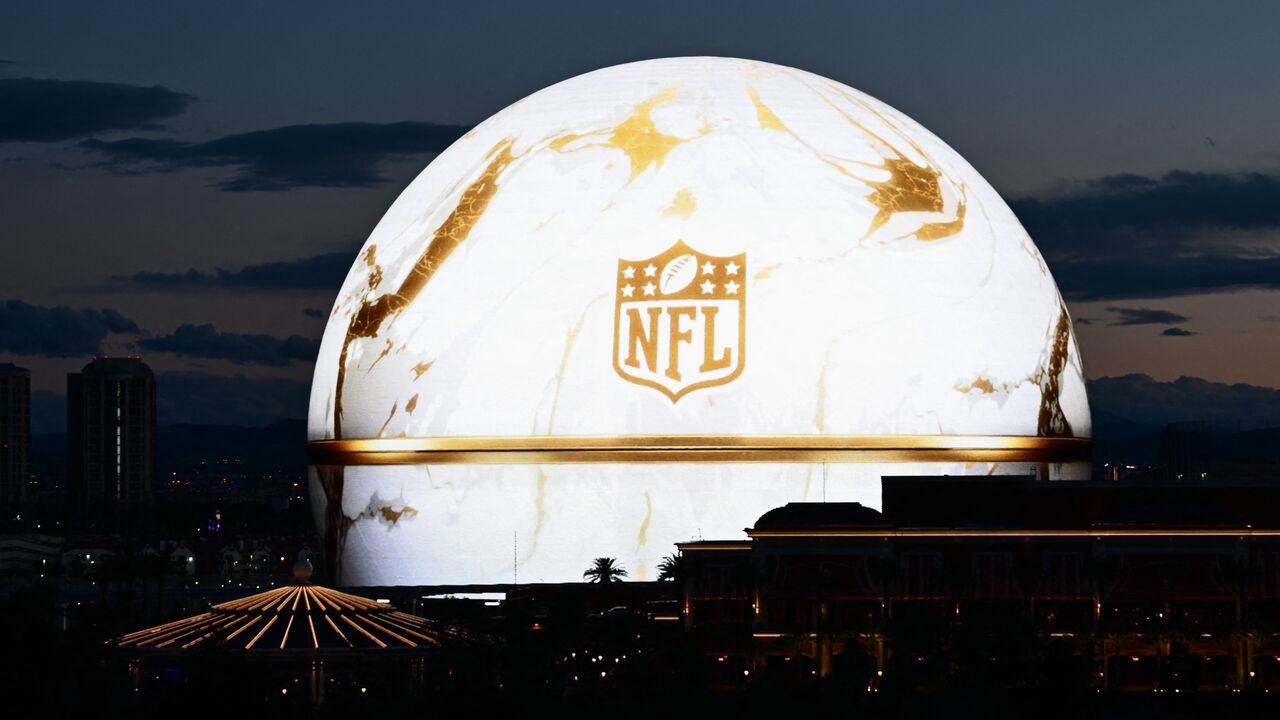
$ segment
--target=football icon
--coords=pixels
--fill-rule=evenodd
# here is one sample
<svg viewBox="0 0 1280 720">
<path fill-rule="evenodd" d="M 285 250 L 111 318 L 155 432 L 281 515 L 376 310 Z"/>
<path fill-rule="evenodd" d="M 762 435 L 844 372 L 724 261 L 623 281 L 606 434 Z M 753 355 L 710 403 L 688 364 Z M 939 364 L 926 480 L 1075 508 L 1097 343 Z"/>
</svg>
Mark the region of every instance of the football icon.
<svg viewBox="0 0 1280 720">
<path fill-rule="evenodd" d="M 694 254 L 688 253 L 677 257 L 668 262 L 661 271 L 659 282 L 660 291 L 664 296 L 682 291 L 690 285 L 696 277 L 698 265 L 697 258 Z"/>
</svg>

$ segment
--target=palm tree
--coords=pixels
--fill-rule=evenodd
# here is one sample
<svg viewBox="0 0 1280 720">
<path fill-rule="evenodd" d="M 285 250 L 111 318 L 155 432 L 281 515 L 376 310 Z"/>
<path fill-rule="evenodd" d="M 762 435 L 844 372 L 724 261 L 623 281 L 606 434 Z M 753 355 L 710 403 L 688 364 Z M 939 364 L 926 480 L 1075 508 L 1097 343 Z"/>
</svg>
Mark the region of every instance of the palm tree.
<svg viewBox="0 0 1280 720">
<path fill-rule="evenodd" d="M 594 559 L 592 566 L 583 573 L 583 578 L 589 582 L 605 584 L 619 582 L 628 575 L 627 571 L 616 563 L 616 559 L 603 557 Z"/>
<path fill-rule="evenodd" d="M 682 553 L 677 553 L 665 556 L 658 565 L 659 574 L 658 581 L 671 581 L 682 584 L 689 574 L 688 562 Z"/>
</svg>

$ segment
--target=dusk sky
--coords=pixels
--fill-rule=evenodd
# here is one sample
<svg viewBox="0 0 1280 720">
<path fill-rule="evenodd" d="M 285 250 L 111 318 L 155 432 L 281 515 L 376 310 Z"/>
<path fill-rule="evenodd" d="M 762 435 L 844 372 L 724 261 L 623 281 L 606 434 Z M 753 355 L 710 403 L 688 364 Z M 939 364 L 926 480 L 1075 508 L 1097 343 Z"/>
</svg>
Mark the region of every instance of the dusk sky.
<svg viewBox="0 0 1280 720">
<path fill-rule="evenodd" d="M 835 3 L 794 14 L 789 3 L 740 2 L 552 3 L 114 3 L 0 4 L 0 360 L 28 367 L 45 406 L 57 405 L 66 376 L 96 354 L 141 354 L 160 375 L 162 421 L 261 421 L 304 413 L 313 356 L 340 282 L 375 223 L 407 183 L 459 134 L 527 94 L 583 72 L 629 61 L 680 55 L 734 56 L 790 65 L 854 86 L 907 113 L 964 155 L 1008 201 L 1044 254 L 1076 321 L 1087 376 L 1093 379 L 1141 373 L 1163 382 L 1183 377 L 1280 388 L 1280 25 L 1280 6 L 1273 3 Z"/>
</svg>

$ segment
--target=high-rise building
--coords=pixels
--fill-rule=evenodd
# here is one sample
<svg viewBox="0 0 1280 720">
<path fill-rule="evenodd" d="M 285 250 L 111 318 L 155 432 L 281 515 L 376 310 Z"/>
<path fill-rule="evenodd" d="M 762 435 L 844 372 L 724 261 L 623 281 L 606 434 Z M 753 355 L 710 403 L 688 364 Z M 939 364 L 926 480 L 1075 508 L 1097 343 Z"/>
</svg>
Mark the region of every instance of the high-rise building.
<svg viewBox="0 0 1280 720">
<path fill-rule="evenodd" d="M 149 504 L 155 470 L 156 400 L 154 374 L 139 358 L 96 358 L 79 373 L 68 373 L 68 475 L 77 510 L 82 522 L 99 527 L 116 526 L 138 517 Z"/>
<path fill-rule="evenodd" d="M 30 396 L 30 376 L 27 370 L 8 363 L 0 363 L 0 510 L 3 514 L 0 524 L 7 524 L 16 520 L 25 505 L 27 485 L 29 476 Z"/>
</svg>

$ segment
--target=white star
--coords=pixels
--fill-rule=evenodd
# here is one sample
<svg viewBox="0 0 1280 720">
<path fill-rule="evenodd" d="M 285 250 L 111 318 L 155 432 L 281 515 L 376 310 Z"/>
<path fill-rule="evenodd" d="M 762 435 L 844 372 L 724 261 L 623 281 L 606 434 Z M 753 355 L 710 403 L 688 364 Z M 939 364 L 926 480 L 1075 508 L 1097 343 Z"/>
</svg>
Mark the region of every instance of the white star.
<svg viewBox="0 0 1280 720">
<path fill-rule="evenodd" d="M 644 295 L 649 296 L 654 295 L 656 288 L 654 284 L 650 282 L 643 286 Z"/>
<path fill-rule="evenodd" d="M 646 277 L 654 277 L 658 268 L 654 264 L 650 263 L 648 266 L 643 269 Z"/>
<path fill-rule="evenodd" d="M 728 281 L 730 282 L 725 283 L 725 290 L 727 294 L 736 294 L 739 288 L 739 284 L 733 281 Z"/>
<path fill-rule="evenodd" d="M 716 266 L 708 261 L 701 266 L 702 272 L 705 275 L 709 275 L 714 273 Z"/>
<path fill-rule="evenodd" d="M 736 275 L 740 266 L 735 263 L 731 261 L 725 267 L 726 274 L 731 275 Z"/>
<path fill-rule="evenodd" d="M 709 280 L 705 280 L 700 286 L 703 294 L 712 294 L 715 288 L 715 284 Z"/>
<path fill-rule="evenodd" d="M 635 288 L 631 284 L 627 284 L 620 289 L 624 297 L 633 297 L 634 292 Z"/>
<path fill-rule="evenodd" d="M 631 266 L 627 266 L 623 271 L 623 277 L 627 279 L 633 278 L 635 273 L 635 268 Z"/>
</svg>

